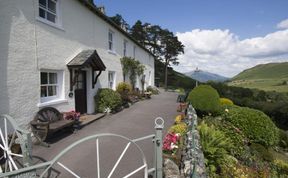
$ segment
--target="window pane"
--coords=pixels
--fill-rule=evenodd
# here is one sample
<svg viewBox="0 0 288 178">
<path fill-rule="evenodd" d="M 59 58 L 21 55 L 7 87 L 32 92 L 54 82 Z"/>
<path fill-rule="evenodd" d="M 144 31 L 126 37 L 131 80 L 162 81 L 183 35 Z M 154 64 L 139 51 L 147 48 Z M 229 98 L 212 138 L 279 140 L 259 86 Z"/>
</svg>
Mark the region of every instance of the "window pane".
<svg viewBox="0 0 288 178">
<path fill-rule="evenodd" d="M 109 50 L 112 50 L 112 42 L 109 42 Z"/>
<path fill-rule="evenodd" d="M 112 33 L 110 31 L 109 33 L 109 41 L 112 41 L 113 39 Z"/>
<path fill-rule="evenodd" d="M 39 16 L 43 18 L 45 18 L 45 11 L 43 9 L 39 8 Z"/>
<path fill-rule="evenodd" d="M 39 0 L 39 5 L 43 7 L 46 7 L 46 0 Z"/>
<path fill-rule="evenodd" d="M 50 0 L 48 0 L 48 10 L 53 12 L 56 13 L 56 3 Z"/>
<path fill-rule="evenodd" d="M 57 95 L 56 90 L 56 86 L 48 86 L 48 96 L 56 96 Z"/>
<path fill-rule="evenodd" d="M 47 20 L 48 20 L 54 23 L 56 22 L 56 16 L 55 15 L 48 12 L 47 13 Z"/>
<path fill-rule="evenodd" d="M 41 72 L 41 84 L 48 84 L 47 72 L 46 74 L 46 72 Z"/>
<path fill-rule="evenodd" d="M 49 84 L 57 84 L 57 73 L 49 73 Z"/>
<path fill-rule="evenodd" d="M 41 97 L 47 97 L 47 86 L 41 86 Z"/>
</svg>

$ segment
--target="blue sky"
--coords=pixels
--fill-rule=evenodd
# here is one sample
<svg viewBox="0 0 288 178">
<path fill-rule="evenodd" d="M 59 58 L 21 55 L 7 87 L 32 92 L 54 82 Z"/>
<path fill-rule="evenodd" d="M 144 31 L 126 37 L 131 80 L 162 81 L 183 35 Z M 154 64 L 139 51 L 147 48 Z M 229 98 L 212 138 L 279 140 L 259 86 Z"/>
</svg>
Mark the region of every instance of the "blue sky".
<svg viewBox="0 0 288 178">
<path fill-rule="evenodd" d="M 180 56 L 180 65 L 174 69 L 181 71 L 190 71 L 197 67 L 213 72 L 227 76 L 232 76 L 244 69 L 262 63 L 288 60 L 288 49 L 280 49 L 273 47 L 271 54 L 266 54 L 266 47 L 274 43 L 281 44 L 277 41 L 279 35 L 283 38 L 288 40 L 286 23 L 279 27 L 279 23 L 288 19 L 288 0 L 186 0 L 120 0 L 93 0 L 97 6 L 104 4 L 107 16 L 112 16 L 118 13 L 132 26 L 138 19 L 144 22 L 148 22 L 152 24 L 156 24 L 168 29 L 178 35 L 186 47 L 184 55 Z M 240 54 L 231 51 L 231 45 L 238 51 L 241 45 L 252 45 L 251 49 L 240 49 L 244 52 Z M 220 59 L 229 51 L 229 59 L 225 60 Z M 223 66 L 223 70 L 217 72 L 218 66 Z M 217 50 L 211 49 L 214 47 L 218 48 L 220 46 L 224 47 Z M 257 51 L 258 48 L 263 48 L 263 51 Z M 191 43 L 192 40 L 197 42 L 195 44 Z M 224 40 L 228 44 L 222 44 Z M 208 63 L 213 66 L 207 67 Z M 283 42 L 288 42 L 282 40 L 281 43 L 286 44 Z M 210 44 L 216 43 L 212 47 Z M 277 34 L 279 31 L 284 33 Z M 213 39 L 207 39 L 208 36 Z M 271 56 L 272 53 L 278 53 Z M 252 50 L 254 45 L 255 51 Z M 255 43 L 260 46 L 255 46 Z M 218 55 L 220 51 L 221 55 Z"/>
</svg>

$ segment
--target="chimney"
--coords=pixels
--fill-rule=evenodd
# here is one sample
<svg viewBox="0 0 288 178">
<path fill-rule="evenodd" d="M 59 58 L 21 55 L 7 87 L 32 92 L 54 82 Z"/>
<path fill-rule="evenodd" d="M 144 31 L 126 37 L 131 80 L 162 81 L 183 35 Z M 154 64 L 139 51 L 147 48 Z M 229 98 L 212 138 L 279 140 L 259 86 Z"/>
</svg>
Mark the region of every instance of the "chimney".
<svg viewBox="0 0 288 178">
<path fill-rule="evenodd" d="M 98 10 L 105 15 L 106 15 L 105 11 L 105 7 L 104 6 L 101 6 L 97 7 Z"/>
</svg>

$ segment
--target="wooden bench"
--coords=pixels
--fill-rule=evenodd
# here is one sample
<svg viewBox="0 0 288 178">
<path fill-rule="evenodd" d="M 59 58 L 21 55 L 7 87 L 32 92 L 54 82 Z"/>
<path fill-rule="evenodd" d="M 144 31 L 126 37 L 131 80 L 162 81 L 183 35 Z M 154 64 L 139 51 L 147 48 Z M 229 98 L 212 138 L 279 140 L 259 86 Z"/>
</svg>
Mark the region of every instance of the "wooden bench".
<svg viewBox="0 0 288 178">
<path fill-rule="evenodd" d="M 50 135 L 56 132 L 65 128 L 69 128 L 73 129 L 73 126 L 75 122 L 75 120 L 66 120 L 63 118 L 63 114 L 62 114 L 56 109 L 52 107 L 46 107 L 38 111 L 33 120 L 30 122 L 33 134 L 40 142 L 44 142 L 48 135 Z"/>
</svg>

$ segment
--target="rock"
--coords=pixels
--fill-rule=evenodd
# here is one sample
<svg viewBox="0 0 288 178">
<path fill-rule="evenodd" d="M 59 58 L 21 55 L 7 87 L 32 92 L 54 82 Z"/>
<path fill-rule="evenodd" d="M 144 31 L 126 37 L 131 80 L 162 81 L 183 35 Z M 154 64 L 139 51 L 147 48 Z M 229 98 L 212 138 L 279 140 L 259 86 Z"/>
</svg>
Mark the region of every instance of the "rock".
<svg viewBox="0 0 288 178">
<path fill-rule="evenodd" d="M 180 178 L 180 172 L 177 165 L 171 160 L 169 159 L 164 159 L 164 169 L 163 167 L 165 178 Z"/>
</svg>

